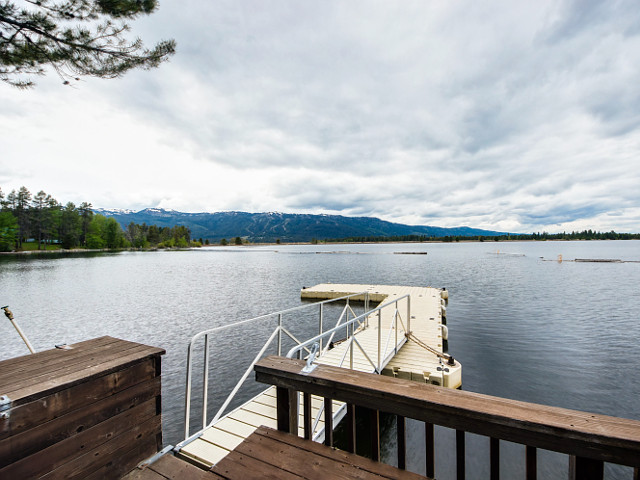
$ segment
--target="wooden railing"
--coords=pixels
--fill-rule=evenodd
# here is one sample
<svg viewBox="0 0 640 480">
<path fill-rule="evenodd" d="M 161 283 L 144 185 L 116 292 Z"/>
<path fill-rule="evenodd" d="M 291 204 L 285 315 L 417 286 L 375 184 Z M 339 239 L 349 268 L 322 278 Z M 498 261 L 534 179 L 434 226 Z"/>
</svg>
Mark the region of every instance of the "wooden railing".
<svg viewBox="0 0 640 480">
<path fill-rule="evenodd" d="M 370 417 L 371 434 L 370 438 L 374 461 L 380 459 L 379 411 L 396 415 L 397 423 L 398 467 L 404 469 L 406 465 L 406 448 L 405 431 L 406 417 L 425 422 L 426 473 L 429 478 L 434 476 L 434 424 L 456 430 L 456 470 L 458 479 L 465 479 L 465 431 L 489 437 L 491 479 L 499 479 L 499 457 L 500 439 L 526 445 L 525 477 L 529 480 L 537 477 L 537 448 L 569 454 L 569 475 L 571 479 L 603 479 L 605 462 L 635 467 L 633 478 L 637 480 L 640 466 L 640 421 L 607 416 L 524 402 L 457 390 L 334 367 L 320 365 L 309 375 L 302 374 L 303 361 L 270 355 L 255 365 L 256 381 L 277 386 L 278 430 L 298 433 L 298 418 L 299 392 L 303 393 L 304 426 L 305 438 L 311 437 L 311 394 L 325 397 L 325 444 L 333 446 L 331 399 L 340 400 L 348 404 L 346 420 L 349 452 L 355 452 L 355 406 L 366 408 Z"/>
</svg>

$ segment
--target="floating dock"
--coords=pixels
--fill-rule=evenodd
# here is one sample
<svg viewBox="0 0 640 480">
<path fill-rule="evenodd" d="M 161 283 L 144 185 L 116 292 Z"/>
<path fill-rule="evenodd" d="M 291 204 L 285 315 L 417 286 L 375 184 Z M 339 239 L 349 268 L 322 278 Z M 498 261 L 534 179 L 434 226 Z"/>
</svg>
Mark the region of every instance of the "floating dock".
<svg viewBox="0 0 640 480">
<path fill-rule="evenodd" d="M 350 349 L 349 342 L 336 343 L 316 358 L 315 363 L 346 368 L 368 373 L 381 373 L 388 376 L 452 388 L 461 388 L 461 364 L 445 354 L 447 333 L 446 322 L 446 301 L 448 294 L 443 288 L 349 284 L 322 284 L 302 289 L 300 298 L 320 300 L 333 299 L 363 293 L 350 299 L 364 301 L 366 291 L 369 302 L 382 304 L 398 300 L 397 309 L 383 309 L 368 316 L 365 323 L 353 334 L 360 347 Z M 277 426 L 276 392 L 275 387 L 271 387 L 226 415 L 189 442 L 180 446 L 177 454 L 191 462 L 208 468 L 215 465 L 262 425 L 272 428 Z M 312 397 L 312 417 L 316 419 L 313 429 L 313 440 L 324 441 L 324 424 L 322 412 L 323 398 Z M 333 401 L 333 426 L 345 416 L 346 407 L 343 402 Z M 299 434 L 303 434 L 303 406 L 300 398 L 299 413 Z"/>
</svg>

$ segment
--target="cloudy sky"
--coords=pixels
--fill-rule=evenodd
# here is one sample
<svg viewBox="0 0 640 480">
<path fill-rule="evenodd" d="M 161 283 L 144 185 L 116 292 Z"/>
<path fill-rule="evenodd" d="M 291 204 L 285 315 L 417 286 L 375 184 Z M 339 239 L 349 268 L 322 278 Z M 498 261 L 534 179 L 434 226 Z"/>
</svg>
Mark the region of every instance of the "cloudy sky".
<svg viewBox="0 0 640 480">
<path fill-rule="evenodd" d="M 386 1 L 228 1 L 164 0 L 156 14 L 133 22 L 133 30 L 149 44 L 172 37 L 178 44 L 176 56 L 156 70 L 133 72 L 118 80 L 86 79 L 69 88 L 54 75 L 35 79 L 38 87 L 26 92 L 0 83 L 0 186 L 5 193 L 24 184 L 34 193 L 43 189 L 63 203 L 89 201 L 96 207 L 137 209 L 159 207 L 191 212 L 234 210 L 373 216 L 403 223 L 445 226 L 468 226 L 518 232 L 584 229 L 640 232 L 640 10 L 635 1 Z"/>
</svg>

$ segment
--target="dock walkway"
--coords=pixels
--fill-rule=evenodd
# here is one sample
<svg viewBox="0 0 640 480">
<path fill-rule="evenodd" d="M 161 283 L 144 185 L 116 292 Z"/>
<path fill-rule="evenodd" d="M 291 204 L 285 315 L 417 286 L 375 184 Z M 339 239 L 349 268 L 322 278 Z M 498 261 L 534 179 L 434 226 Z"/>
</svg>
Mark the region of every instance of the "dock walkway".
<svg viewBox="0 0 640 480">
<path fill-rule="evenodd" d="M 369 315 L 368 326 L 355 332 L 355 337 L 367 355 L 358 348 L 353 348 L 353 364 L 348 342 L 339 343 L 332 348 L 322 352 L 315 363 L 353 369 L 365 373 L 375 373 L 378 369 L 385 375 L 454 388 L 461 387 L 461 365 L 456 361 L 451 365 L 443 365 L 442 359 L 412 339 L 417 339 L 442 355 L 444 346 L 443 334 L 446 312 L 441 289 L 426 287 L 344 284 L 322 284 L 301 290 L 301 298 L 323 300 L 342 297 L 367 291 L 371 302 L 386 303 L 409 294 L 410 302 L 408 307 L 406 298 L 398 301 L 398 329 L 394 328 L 394 315 L 396 310 L 392 308 L 380 310 L 380 314 Z M 275 387 L 271 387 L 223 417 L 213 425 L 204 431 L 200 437 L 181 447 L 178 454 L 188 460 L 208 468 L 218 463 L 262 425 L 276 429 L 276 396 Z M 324 440 L 324 423 L 321 411 L 323 399 L 312 396 L 312 416 L 316 421 L 312 437 L 319 442 Z M 344 402 L 333 401 L 334 423 L 336 426 L 346 413 Z M 299 403 L 299 434 L 303 435 L 303 405 Z M 409 325 L 413 336 L 407 340 L 404 334 Z M 401 343 L 399 350 L 394 347 Z"/>
</svg>

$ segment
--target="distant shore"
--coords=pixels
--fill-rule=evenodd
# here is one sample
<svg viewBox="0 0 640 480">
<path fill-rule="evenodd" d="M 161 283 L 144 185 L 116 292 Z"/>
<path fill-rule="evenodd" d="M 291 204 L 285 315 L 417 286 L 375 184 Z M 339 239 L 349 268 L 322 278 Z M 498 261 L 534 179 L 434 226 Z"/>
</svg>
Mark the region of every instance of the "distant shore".
<svg viewBox="0 0 640 480">
<path fill-rule="evenodd" d="M 490 244 L 515 243 L 548 242 L 577 242 L 610 241 L 608 240 L 556 239 L 550 240 L 534 240 L 528 239 L 524 240 L 512 239 L 495 241 L 490 239 L 480 240 L 475 239 L 469 240 L 460 239 L 459 241 L 428 240 L 419 242 L 415 241 L 392 241 L 386 242 L 382 241 L 360 242 L 320 242 L 316 243 L 308 242 L 282 242 L 278 243 L 274 242 L 246 243 L 241 245 L 231 244 L 226 245 L 216 244 L 203 245 L 199 247 L 177 248 L 153 248 L 91 249 L 76 248 L 72 249 L 30 250 L 5 252 L 0 252 L 0 256 L 11 256 L 56 255 L 92 253 L 114 253 L 130 251 L 132 252 L 171 251 L 182 251 L 201 248 L 247 247 L 256 247 L 267 246 L 271 247 L 286 246 L 302 246 L 306 245 L 315 246 L 346 245 L 416 244 L 445 244 L 468 243 L 486 243 Z"/>
</svg>

